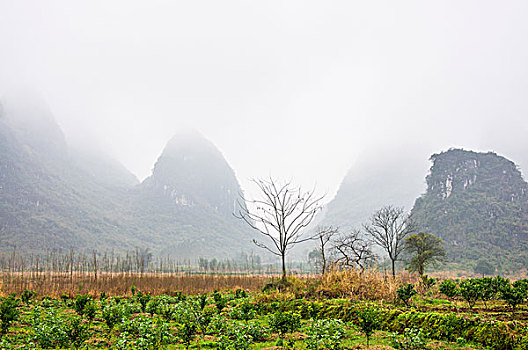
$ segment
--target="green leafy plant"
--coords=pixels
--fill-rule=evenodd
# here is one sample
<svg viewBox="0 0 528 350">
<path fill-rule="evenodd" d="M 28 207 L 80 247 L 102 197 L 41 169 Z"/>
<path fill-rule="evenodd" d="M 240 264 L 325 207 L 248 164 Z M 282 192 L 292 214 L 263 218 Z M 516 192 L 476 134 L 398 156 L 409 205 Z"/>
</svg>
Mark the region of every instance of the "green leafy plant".
<svg viewBox="0 0 528 350">
<path fill-rule="evenodd" d="M 379 329 L 381 324 L 380 319 L 380 313 L 376 308 L 372 307 L 366 307 L 359 310 L 358 315 L 357 324 L 361 331 L 365 334 L 366 338 L 366 344 L 369 348 L 370 338 L 371 336 L 376 329 Z"/>
<path fill-rule="evenodd" d="M 36 296 L 38 294 L 34 291 L 26 289 L 21 294 L 21 299 L 23 303 L 28 304 L 29 304 L 30 300 Z"/>
<path fill-rule="evenodd" d="M 459 293 L 458 287 L 457 283 L 452 280 L 448 279 L 445 279 L 439 286 L 439 291 L 447 297 L 448 299 L 453 300 Z"/>
<path fill-rule="evenodd" d="M 412 297 L 418 293 L 415 289 L 413 284 L 408 283 L 398 288 L 396 292 L 397 292 L 397 297 L 407 306 L 409 306 L 409 302 Z"/>
<path fill-rule="evenodd" d="M 391 346 L 398 350 L 419 350 L 426 349 L 427 342 L 425 337 L 421 329 L 415 328 L 406 328 L 403 335 L 401 336 L 394 332 L 391 336 Z"/>
<path fill-rule="evenodd" d="M 200 294 L 198 297 L 200 309 L 202 309 L 203 310 L 207 304 L 207 293 L 202 293 L 204 294 Z"/>
<path fill-rule="evenodd" d="M 217 291 L 215 290 L 213 293 L 213 298 L 215 302 L 215 305 L 218 311 L 219 312 L 220 312 L 225 308 L 227 304 L 227 300 Z"/>
<path fill-rule="evenodd" d="M 148 303 L 151 299 L 151 295 L 148 293 L 143 293 L 140 291 L 138 291 L 136 295 L 136 298 L 139 303 L 141 308 L 141 312 L 145 313 L 146 312 L 146 308 Z"/>
<path fill-rule="evenodd" d="M 476 302 L 480 297 L 480 286 L 478 280 L 474 279 L 465 279 L 460 282 L 459 287 L 459 293 L 462 297 L 468 304 L 471 310 Z"/>
<path fill-rule="evenodd" d="M 523 289 L 521 285 L 509 284 L 501 288 L 500 294 L 502 299 L 511 307 L 514 312 L 516 307 L 523 302 L 526 293 Z"/>
<path fill-rule="evenodd" d="M 117 305 L 117 304 L 113 301 L 108 304 L 102 308 L 102 317 L 106 324 L 110 332 L 119 322 L 121 322 L 125 315 L 124 310 L 123 306 Z"/>
<path fill-rule="evenodd" d="M 0 317 L 1 325 L 0 330 L 1 334 L 6 334 L 12 322 L 17 321 L 19 317 L 20 312 L 17 307 L 18 307 L 18 303 L 14 296 L 11 296 L 3 300 L 3 301 L 0 305 Z"/>
<path fill-rule="evenodd" d="M 91 301 L 91 297 L 88 295 L 81 295 L 83 294 L 75 296 L 75 300 L 73 306 L 74 310 L 80 315 L 82 316 L 84 313 L 84 309 L 87 304 Z"/>
<path fill-rule="evenodd" d="M 240 320 L 247 322 L 255 317 L 256 313 L 255 309 L 254 311 L 254 306 L 247 300 L 245 300 L 245 301 L 241 303 L 234 308 L 233 309 L 231 313 L 231 316 L 233 319 Z"/>
<path fill-rule="evenodd" d="M 97 310 L 97 304 L 92 300 L 91 300 L 84 306 L 83 311 L 83 313 L 87 318 L 91 323 L 95 317 Z"/>
<path fill-rule="evenodd" d="M 480 298 L 483 302 L 486 308 L 487 308 L 487 302 L 494 298 L 497 294 L 493 286 L 493 279 L 490 277 L 485 277 L 477 280 L 477 282 Z"/>
<path fill-rule="evenodd" d="M 285 335 L 299 329 L 301 325 L 301 318 L 300 314 L 290 311 L 277 311 L 277 312 L 268 316 L 268 323 L 272 331 L 277 332 L 279 336 L 277 342 L 277 346 L 282 346 L 284 342 L 283 340 Z M 286 345 L 288 348 L 292 342 L 288 342 Z"/>
<path fill-rule="evenodd" d="M 327 349 L 336 350 L 341 349 L 343 338 L 345 334 L 345 328 L 343 322 L 339 320 L 330 319 L 326 320 L 315 320 L 309 329 L 308 328 L 306 342 L 308 349 L 313 350 Z"/>
<path fill-rule="evenodd" d="M 420 283 L 421 290 L 425 293 L 429 291 L 431 288 L 435 286 L 437 281 L 435 278 L 429 277 L 427 276 L 429 275 L 423 275 L 419 278 L 421 278 Z"/>
</svg>

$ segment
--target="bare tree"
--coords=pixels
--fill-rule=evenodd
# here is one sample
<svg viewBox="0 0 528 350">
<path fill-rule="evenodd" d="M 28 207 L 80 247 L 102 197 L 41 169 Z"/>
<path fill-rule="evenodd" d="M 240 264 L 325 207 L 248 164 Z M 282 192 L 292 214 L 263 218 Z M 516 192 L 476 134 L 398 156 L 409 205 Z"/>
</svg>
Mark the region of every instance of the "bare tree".
<svg viewBox="0 0 528 350">
<path fill-rule="evenodd" d="M 355 229 L 348 233 L 336 239 L 333 248 L 336 255 L 337 253 L 336 263 L 342 263 L 346 268 L 356 267 L 363 271 L 368 265 L 376 260 L 376 256 L 372 250 L 372 243 L 362 237 L 361 230 Z"/>
<path fill-rule="evenodd" d="M 318 226 L 315 233 L 314 238 L 317 242 L 318 247 L 317 248 L 320 255 L 321 261 L 321 270 L 323 275 L 325 274 L 327 267 L 328 256 L 327 251 L 327 245 L 331 240 L 338 232 L 338 228 L 331 226 Z"/>
<path fill-rule="evenodd" d="M 253 242 L 259 247 L 265 249 L 275 255 L 281 257 L 282 267 L 282 280 L 286 280 L 286 253 L 294 245 L 312 239 L 312 237 L 303 238 L 304 229 L 310 224 L 321 207 L 320 203 L 323 197 L 315 195 L 315 189 L 305 192 L 300 187 L 296 187 L 289 182 L 281 183 L 271 178 L 267 180 L 253 180 L 260 190 L 260 198 L 246 201 L 253 210 L 239 202 L 239 209 L 235 216 L 243 220 L 251 227 L 269 239 L 272 244 L 265 244 L 253 239 Z"/>
<path fill-rule="evenodd" d="M 365 224 L 364 228 L 376 244 L 386 251 L 391 262 L 392 272 L 393 277 L 395 277 L 395 262 L 399 260 L 400 254 L 405 250 L 405 237 L 414 231 L 414 225 L 409 215 L 405 213 L 402 207 L 385 206 L 373 214 L 369 224 Z"/>
</svg>

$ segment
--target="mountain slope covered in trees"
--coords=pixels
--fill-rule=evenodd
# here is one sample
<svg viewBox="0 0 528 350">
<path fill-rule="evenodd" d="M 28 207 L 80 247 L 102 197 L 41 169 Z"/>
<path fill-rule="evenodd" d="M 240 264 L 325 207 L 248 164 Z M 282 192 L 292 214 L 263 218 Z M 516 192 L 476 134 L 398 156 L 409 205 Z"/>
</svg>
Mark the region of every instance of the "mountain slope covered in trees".
<svg viewBox="0 0 528 350">
<path fill-rule="evenodd" d="M 478 259 L 487 259 L 499 272 L 527 266 L 528 260 L 528 186 L 517 166 L 511 161 L 492 152 L 480 153 L 458 149 L 431 155 L 432 165 L 427 179 L 427 190 L 415 203 L 411 214 L 418 226 L 419 230 L 435 234 L 443 239 L 447 250 L 449 260 L 467 267 L 474 266 Z"/>
<path fill-rule="evenodd" d="M 233 217 L 232 212 L 241 191 L 233 171 L 215 146 L 197 133 L 178 134 L 171 140 L 156 164 L 152 176 L 140 184 L 135 177 L 116 161 L 102 156 L 77 152 L 69 148 L 60 129 L 46 105 L 34 98 L 26 98 L 7 102 L 0 111 L 0 250 L 9 251 L 15 248 L 19 251 L 39 253 L 49 249 L 70 250 L 124 250 L 147 249 L 154 253 L 184 258 L 202 256 L 228 257 L 253 249 L 250 232 L 240 221 Z"/>
</svg>

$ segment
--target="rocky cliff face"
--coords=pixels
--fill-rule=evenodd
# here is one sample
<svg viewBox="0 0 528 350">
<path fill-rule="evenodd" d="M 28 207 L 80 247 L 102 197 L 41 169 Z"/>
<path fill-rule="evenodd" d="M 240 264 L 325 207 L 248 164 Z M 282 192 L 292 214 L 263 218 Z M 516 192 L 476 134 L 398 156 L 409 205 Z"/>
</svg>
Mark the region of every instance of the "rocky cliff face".
<svg viewBox="0 0 528 350">
<path fill-rule="evenodd" d="M 451 260 L 470 266 L 476 259 L 485 258 L 494 263 L 497 268 L 506 269 L 525 264 L 527 258 L 524 247 L 528 241 L 528 186 L 516 165 L 511 161 L 492 152 L 481 153 L 457 149 L 452 150 L 431 156 L 432 166 L 429 174 L 426 179 L 427 183 L 426 193 L 416 200 L 412 214 L 420 229 L 437 235 L 444 240 Z"/>
<path fill-rule="evenodd" d="M 241 190 L 233 171 L 215 146 L 198 133 L 193 131 L 188 131 L 176 135 L 170 140 L 155 165 L 152 175 L 143 182 L 142 189 L 170 198 L 176 205 L 187 206 L 201 205 L 209 207 L 221 216 L 231 217 L 236 207 Z"/>
</svg>

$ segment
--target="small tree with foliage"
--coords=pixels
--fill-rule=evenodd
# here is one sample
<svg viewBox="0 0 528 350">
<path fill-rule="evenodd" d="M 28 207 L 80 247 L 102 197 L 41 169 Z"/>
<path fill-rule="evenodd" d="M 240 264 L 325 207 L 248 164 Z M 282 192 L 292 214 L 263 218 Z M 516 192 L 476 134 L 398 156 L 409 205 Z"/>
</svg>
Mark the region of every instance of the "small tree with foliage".
<svg viewBox="0 0 528 350">
<path fill-rule="evenodd" d="M 366 344 L 368 348 L 370 343 L 370 338 L 374 331 L 378 329 L 381 324 L 378 310 L 373 307 L 366 307 L 358 311 L 358 325 L 361 330 L 366 336 Z"/>
<path fill-rule="evenodd" d="M 459 293 L 459 291 L 457 283 L 452 280 L 448 279 L 445 279 L 439 286 L 439 290 L 442 294 L 446 295 L 448 299 L 453 300 Z"/>
<path fill-rule="evenodd" d="M 462 297 L 468 304 L 471 310 L 476 302 L 480 297 L 480 287 L 479 282 L 475 279 L 467 279 L 461 281 L 459 285 L 459 292 Z"/>
<path fill-rule="evenodd" d="M 402 286 L 397 289 L 397 297 L 407 306 L 409 306 L 409 302 L 413 296 L 417 294 L 417 292 L 415 289 L 413 284 L 409 283 Z"/>
<path fill-rule="evenodd" d="M 479 259 L 477 262 L 476 266 L 474 268 L 474 272 L 483 276 L 481 277 L 493 275 L 495 274 L 495 268 L 488 260 L 484 259 Z"/>
<path fill-rule="evenodd" d="M 408 269 L 414 272 L 418 272 L 420 276 L 424 276 L 425 268 L 429 265 L 434 265 L 444 260 L 446 255 L 442 240 L 429 233 L 420 232 L 416 234 L 412 234 L 407 237 L 405 241 L 406 245 L 406 250 L 410 257 L 408 264 Z"/>
</svg>

